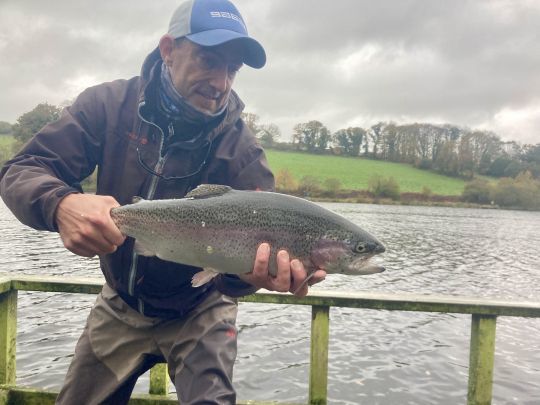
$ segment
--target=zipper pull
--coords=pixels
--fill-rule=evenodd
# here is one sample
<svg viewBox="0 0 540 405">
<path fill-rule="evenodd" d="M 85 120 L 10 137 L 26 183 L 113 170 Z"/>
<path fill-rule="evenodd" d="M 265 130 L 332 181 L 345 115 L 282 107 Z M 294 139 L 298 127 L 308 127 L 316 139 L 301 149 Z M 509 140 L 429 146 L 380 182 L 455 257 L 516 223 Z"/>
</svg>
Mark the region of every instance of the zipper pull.
<svg viewBox="0 0 540 405">
<path fill-rule="evenodd" d="M 168 137 L 169 139 L 173 137 L 174 135 L 174 127 L 172 121 L 168 124 Z"/>
</svg>

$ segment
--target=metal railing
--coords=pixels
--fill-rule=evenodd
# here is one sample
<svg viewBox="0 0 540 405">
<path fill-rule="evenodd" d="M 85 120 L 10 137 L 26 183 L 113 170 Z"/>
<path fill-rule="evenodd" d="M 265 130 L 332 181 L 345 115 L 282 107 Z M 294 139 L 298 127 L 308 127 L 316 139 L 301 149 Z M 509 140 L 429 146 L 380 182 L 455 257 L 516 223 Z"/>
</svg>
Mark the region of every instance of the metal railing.
<svg viewBox="0 0 540 405">
<path fill-rule="evenodd" d="M 309 404 L 327 404 L 327 387 L 330 307 L 359 308 L 385 310 L 470 314 L 472 319 L 471 328 L 468 390 L 467 403 L 476 405 L 491 404 L 495 346 L 496 321 L 498 316 L 525 317 L 540 318 L 540 302 L 515 302 L 445 296 L 433 296 L 406 294 L 392 294 L 369 293 L 345 294 L 319 292 L 311 293 L 306 297 L 300 298 L 287 294 L 261 292 L 241 298 L 241 302 L 304 305 L 312 306 L 309 387 Z M 0 404 L 31 403 L 52 404 L 57 393 L 36 389 L 30 389 L 16 386 L 16 347 L 17 291 L 35 291 L 95 294 L 100 293 L 103 281 L 94 279 L 69 279 L 54 277 L 31 277 L 0 278 Z M 150 371 L 150 395 L 134 395 L 129 404 L 173 404 L 177 401 L 167 396 L 168 388 L 168 378 L 165 365 L 160 363 Z M 264 404 L 261 402 L 249 401 L 242 404 Z"/>
</svg>

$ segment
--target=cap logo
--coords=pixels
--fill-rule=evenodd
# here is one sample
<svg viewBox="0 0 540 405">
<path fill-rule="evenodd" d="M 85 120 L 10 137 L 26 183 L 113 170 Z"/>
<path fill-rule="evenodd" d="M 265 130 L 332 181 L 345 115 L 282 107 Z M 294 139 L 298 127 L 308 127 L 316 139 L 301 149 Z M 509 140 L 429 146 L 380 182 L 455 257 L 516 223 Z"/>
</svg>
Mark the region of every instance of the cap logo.
<svg viewBox="0 0 540 405">
<path fill-rule="evenodd" d="M 212 18 L 226 18 L 231 19 L 240 23 L 246 31 L 247 31 L 246 27 L 241 18 L 241 17 L 233 13 L 228 12 L 214 11 L 210 11 L 210 14 Z"/>
</svg>

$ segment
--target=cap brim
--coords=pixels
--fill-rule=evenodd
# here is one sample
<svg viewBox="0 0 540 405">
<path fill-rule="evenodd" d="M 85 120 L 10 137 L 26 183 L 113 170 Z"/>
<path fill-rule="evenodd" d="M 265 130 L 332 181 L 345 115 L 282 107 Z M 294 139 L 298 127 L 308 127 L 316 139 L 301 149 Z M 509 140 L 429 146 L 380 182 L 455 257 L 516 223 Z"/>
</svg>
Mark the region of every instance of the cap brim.
<svg viewBox="0 0 540 405">
<path fill-rule="evenodd" d="M 187 35 L 186 38 L 199 45 L 208 47 L 220 45 L 232 41 L 237 41 L 241 42 L 244 48 L 244 63 L 249 66 L 255 68 L 262 68 L 266 62 L 266 54 L 263 47 L 254 39 L 237 32 L 223 29 L 215 29 Z"/>
</svg>

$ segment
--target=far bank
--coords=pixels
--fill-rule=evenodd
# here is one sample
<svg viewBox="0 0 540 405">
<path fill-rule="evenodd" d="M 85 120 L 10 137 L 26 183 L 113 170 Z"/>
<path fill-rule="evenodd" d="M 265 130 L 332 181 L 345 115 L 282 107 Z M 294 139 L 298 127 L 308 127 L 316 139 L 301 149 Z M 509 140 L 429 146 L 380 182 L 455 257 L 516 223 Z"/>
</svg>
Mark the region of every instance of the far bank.
<svg viewBox="0 0 540 405">
<path fill-rule="evenodd" d="M 397 205 L 439 206 L 468 208 L 497 208 L 525 210 L 540 210 L 540 182 L 525 175 L 514 179 L 498 179 L 482 176 L 478 176 L 469 181 L 415 168 L 410 165 L 362 158 L 310 154 L 298 152 L 288 152 L 266 149 L 269 164 L 276 177 L 276 190 L 282 193 L 294 195 L 314 201 L 327 202 L 362 203 Z M 90 192 L 95 191 L 95 174 L 82 182 L 83 189 Z"/>
<path fill-rule="evenodd" d="M 269 164 L 276 176 L 276 190 L 281 192 L 321 201 L 385 204 L 487 208 L 499 208 L 525 210 L 540 210 L 540 181 L 527 171 L 519 174 L 514 178 L 498 178 L 476 175 L 470 179 L 466 179 L 447 176 L 428 170 L 419 169 L 409 164 L 375 160 L 359 157 L 350 157 L 314 154 L 266 149 Z"/>
</svg>

